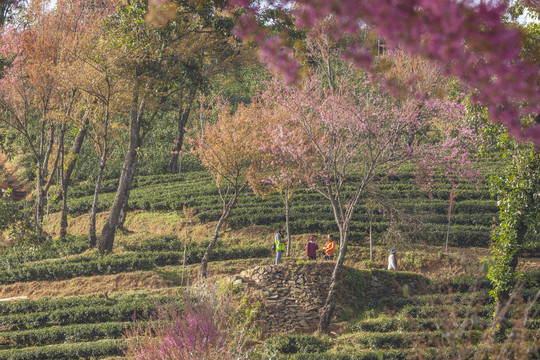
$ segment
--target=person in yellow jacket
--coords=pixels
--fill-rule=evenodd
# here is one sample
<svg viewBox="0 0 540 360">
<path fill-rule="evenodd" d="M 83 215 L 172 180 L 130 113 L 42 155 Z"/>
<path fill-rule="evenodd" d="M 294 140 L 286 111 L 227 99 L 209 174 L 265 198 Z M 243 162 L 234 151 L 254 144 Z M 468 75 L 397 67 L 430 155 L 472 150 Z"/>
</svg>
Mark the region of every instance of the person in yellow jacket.
<svg viewBox="0 0 540 360">
<path fill-rule="evenodd" d="M 276 257 L 275 265 L 278 265 L 281 261 L 283 251 L 286 249 L 286 243 L 288 239 L 289 238 L 285 239 L 285 231 L 284 229 L 280 229 L 276 234 L 274 239 L 275 243 Z"/>
<path fill-rule="evenodd" d="M 333 260 L 334 258 L 335 244 L 334 238 L 332 234 L 329 234 L 326 242 L 323 248 L 323 252 L 325 260 Z"/>
</svg>

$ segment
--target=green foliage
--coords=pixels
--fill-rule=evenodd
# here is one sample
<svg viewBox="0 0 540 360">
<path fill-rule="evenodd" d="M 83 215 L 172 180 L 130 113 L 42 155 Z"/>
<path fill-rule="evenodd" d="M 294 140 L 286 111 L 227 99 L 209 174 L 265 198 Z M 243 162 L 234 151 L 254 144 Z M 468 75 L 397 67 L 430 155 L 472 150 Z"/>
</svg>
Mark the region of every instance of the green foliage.
<svg viewBox="0 0 540 360">
<path fill-rule="evenodd" d="M 511 292 L 517 280 L 521 275 L 516 270 L 518 257 L 522 251 L 527 233 L 537 233 L 540 227 L 540 153 L 530 145 L 514 149 L 512 155 L 512 161 L 500 176 L 492 177 L 493 193 L 497 198 L 500 211 L 499 216 L 501 221 L 499 229 L 493 235 L 492 253 L 496 261 L 490 266 L 487 274 L 493 285 L 492 295 L 496 301 L 506 300 Z"/>
<path fill-rule="evenodd" d="M 135 244 L 125 245 L 124 248 L 129 251 L 139 252 L 143 251 L 147 252 L 164 251 L 182 251 L 184 246 L 183 242 L 179 241 L 178 237 L 173 235 L 160 235 L 146 239 L 139 244 Z"/>
<path fill-rule="evenodd" d="M 12 331 L 28 329 L 34 329 L 54 325 L 59 326 L 77 324 L 102 323 L 113 321 L 120 322 L 131 321 L 135 319 L 145 319 L 149 317 L 160 304 L 166 303 L 181 306 L 182 300 L 178 298 L 156 297 L 151 297 L 139 299 L 135 298 L 122 301 L 111 301 L 107 304 L 81 305 L 70 308 L 52 310 L 50 311 L 30 312 L 0 316 L 0 325 L 7 329 Z"/>
<path fill-rule="evenodd" d="M 19 347 L 40 346 L 44 345 L 68 342 L 74 342 L 92 340 L 97 340 L 107 338 L 120 338 L 125 330 L 132 324 L 128 322 L 105 322 L 96 324 L 79 324 L 64 326 L 55 326 L 38 329 L 30 330 L 3 332 L 0 338 L 0 346 Z"/>
<path fill-rule="evenodd" d="M 307 353 L 322 353 L 329 349 L 331 345 L 329 341 L 310 335 L 278 335 L 280 336 L 273 337 L 265 341 L 265 346 L 269 351 L 284 354 Z"/>
<path fill-rule="evenodd" d="M 34 244 L 39 243 L 40 240 L 36 231 L 36 226 L 30 211 L 23 210 L 19 204 L 11 200 L 11 190 L 7 190 L 0 189 L 0 232 L 8 231 L 11 238 L 17 242 L 24 242 Z"/>
<path fill-rule="evenodd" d="M 144 293 L 127 293 L 117 293 L 110 296 L 110 298 L 91 296 L 70 297 L 50 298 L 44 298 L 37 300 L 32 300 L 28 299 L 14 302 L 0 302 L 0 316 L 7 315 L 11 315 L 21 313 L 44 312 L 50 312 L 70 308 L 78 307 L 111 306 L 122 303 L 137 301 L 160 301 L 165 298 L 162 296 L 151 295 Z"/>
<path fill-rule="evenodd" d="M 424 340 L 437 341 L 441 334 L 438 332 L 409 332 L 405 333 L 401 332 L 389 332 L 387 333 L 359 333 L 355 334 L 354 343 L 363 348 L 373 349 L 371 350 L 380 349 L 398 349 L 411 347 L 412 343 L 421 340 L 426 341 Z"/>
<path fill-rule="evenodd" d="M 183 251 L 184 247 L 184 242 L 180 241 L 176 235 L 159 235 L 146 239 L 138 244 L 125 245 L 124 248 L 129 251 L 134 251 L 139 252 L 143 251 L 147 252 L 162 251 Z M 204 240 L 206 241 L 194 242 L 187 242 L 187 250 L 197 249 L 207 249 L 210 240 Z M 223 241 L 218 239 L 216 242 L 216 248 L 224 247 Z"/>
<path fill-rule="evenodd" d="M 81 276 L 105 275 L 143 270 L 151 270 L 158 266 L 179 265 L 183 258 L 183 252 L 163 251 L 161 252 L 143 252 L 119 254 L 101 255 L 97 254 L 80 256 L 75 258 L 43 260 L 28 264 L 24 264 L 14 269 L 0 271 L 0 284 L 8 284 L 18 282 L 48 280 L 61 280 Z M 210 257 L 210 261 L 217 261 L 246 258 L 270 257 L 270 248 L 258 246 L 259 247 L 242 247 L 220 248 L 214 250 Z M 191 249 L 186 255 L 186 264 L 199 263 L 204 255 L 204 249 Z"/>
<path fill-rule="evenodd" d="M 218 192 L 208 173 L 204 172 L 193 172 L 175 175 L 141 176 L 134 180 L 131 192 L 130 208 L 151 211 L 163 211 L 180 210 L 185 206 L 195 208 L 199 222 L 217 221 L 222 213 Z M 380 184 L 380 191 L 393 200 L 402 211 L 403 220 L 399 224 L 399 230 L 404 234 L 404 238 L 428 244 L 440 245 L 446 235 L 449 186 L 436 186 L 431 190 L 432 200 L 418 190 L 412 179 L 412 169 L 411 174 L 407 172 L 395 177 L 394 182 Z M 491 238 L 490 232 L 493 221 L 497 218 L 498 208 L 495 201 L 489 199 L 489 189 L 486 184 L 480 186 L 479 192 L 474 185 L 464 184 L 458 192 L 453 212 L 452 226 L 449 236 L 449 245 L 454 246 L 468 246 L 487 247 Z M 298 191 L 295 196 L 295 202 L 291 209 L 291 229 L 296 233 L 336 233 L 337 229 L 331 209 L 326 200 L 317 193 Z M 283 205 L 279 197 L 259 198 L 249 191 L 240 195 L 238 205 L 227 220 L 228 224 L 234 228 L 240 228 L 252 225 L 260 225 L 278 227 L 282 225 L 284 218 Z M 89 211 L 93 192 L 93 184 L 85 183 L 70 189 L 72 198 L 68 199 L 68 211 L 72 214 L 81 214 Z M 350 236 L 352 243 L 363 243 L 368 237 L 369 222 L 365 216 L 367 209 L 363 203 L 353 217 Z M 98 206 L 98 211 L 106 211 L 112 203 L 118 183 L 117 179 L 103 182 L 103 191 Z M 374 242 L 379 244 L 390 225 L 390 219 L 383 214 L 376 212 L 373 219 Z M 417 225 L 424 223 L 423 229 L 417 226 L 411 227 L 411 223 Z"/>
<path fill-rule="evenodd" d="M 417 270 L 421 269 L 424 264 L 425 256 L 423 256 L 423 254 L 417 252 L 413 252 L 407 251 L 404 255 L 401 260 L 403 266 L 406 264 L 412 265 Z"/>
<path fill-rule="evenodd" d="M 158 257 L 163 262 L 163 257 L 169 255 L 157 253 L 147 257 L 143 254 L 92 256 L 83 256 L 71 259 L 63 259 L 45 260 L 21 266 L 11 270 L 6 270 L 0 271 L 0 284 L 8 284 L 17 282 L 38 281 L 49 280 L 49 281 L 69 279 L 74 277 L 83 276 L 103 275 L 142 270 L 152 270 L 156 265 Z M 177 260 L 181 257 L 172 255 L 172 261 Z"/>
<path fill-rule="evenodd" d="M 59 238 L 52 240 L 48 240 L 38 244 L 20 242 L 4 250 L 0 254 L 0 268 L 8 270 L 26 262 L 34 261 L 52 258 L 57 258 L 81 253 L 88 249 L 88 242 L 86 236 L 75 236 L 69 235 L 63 239 Z"/>
<path fill-rule="evenodd" d="M 380 318 L 364 320 L 357 322 L 353 325 L 351 329 L 352 331 L 375 332 L 383 333 L 387 332 L 404 331 L 409 331 L 410 321 L 406 318 L 388 318 Z"/>
<path fill-rule="evenodd" d="M 287 360 L 285 359 L 294 360 L 382 360 L 403 360 L 408 358 L 410 352 L 399 350 L 390 350 L 385 352 L 377 351 L 365 351 L 354 354 L 333 353 L 311 354 L 312 353 L 304 354 L 296 354 L 292 356 L 282 355 L 277 358 L 280 360 Z"/>
<path fill-rule="evenodd" d="M 0 350 L 0 360 L 33 360 L 37 359 L 44 360 L 63 360 L 100 358 L 108 356 L 122 356 L 123 340 L 99 340 L 101 341 L 66 344 L 51 345 L 40 347 L 31 347 L 19 349 Z"/>
</svg>

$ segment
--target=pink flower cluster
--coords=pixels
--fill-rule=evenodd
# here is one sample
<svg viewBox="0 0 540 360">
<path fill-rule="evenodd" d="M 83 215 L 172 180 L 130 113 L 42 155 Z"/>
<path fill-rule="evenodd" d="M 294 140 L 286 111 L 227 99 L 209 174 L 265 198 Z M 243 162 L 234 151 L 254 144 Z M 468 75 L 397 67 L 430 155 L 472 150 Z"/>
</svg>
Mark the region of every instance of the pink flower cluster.
<svg viewBox="0 0 540 360">
<path fill-rule="evenodd" d="M 277 178 L 290 177 L 313 189 L 325 191 L 331 182 L 357 177 L 361 174 L 371 180 L 375 173 L 390 174 L 405 163 L 416 163 L 422 170 L 422 185 L 429 187 L 435 167 L 444 169 L 451 183 L 477 180 L 480 176 L 474 169 L 469 150 L 476 142 L 476 134 L 463 120 L 465 113 L 463 104 L 440 100 L 431 100 L 421 107 L 416 101 L 400 102 L 376 91 L 370 91 L 368 86 L 364 89 L 349 77 L 337 77 L 334 89 L 323 86 L 323 79 L 316 75 L 306 77 L 302 88 L 287 85 L 275 78 L 261 96 L 261 103 L 269 104 L 281 119 L 281 123 L 270 122 L 265 138 L 273 141 L 267 141 L 261 146 L 265 153 L 272 154 L 270 167 L 278 167 L 281 171 Z M 430 140 L 437 137 L 439 141 Z"/>
<path fill-rule="evenodd" d="M 522 140 L 532 140 L 540 147 L 540 123 L 524 128 L 521 121 L 522 114 L 540 114 L 540 91 L 537 86 L 538 71 L 535 65 L 523 61 L 520 57 L 521 34 L 517 29 L 508 27 L 502 20 L 506 7 L 505 1 L 411 0 L 406 1 L 394 0 L 295 0 L 283 0 L 267 0 L 266 5 L 292 10 L 300 27 L 311 28 L 331 16 L 335 21 L 328 34 L 336 40 L 348 34 L 357 34 L 367 25 L 393 46 L 398 46 L 412 54 L 423 56 L 442 66 L 448 75 L 455 75 L 475 90 L 474 99 L 488 108 L 492 119 L 507 126 L 511 134 Z M 243 37 L 250 37 L 261 44 L 265 58 L 276 68 L 280 69 L 290 83 L 297 78 L 293 73 L 299 69 L 297 61 L 284 53 L 283 45 L 274 38 L 264 38 L 261 32 L 257 32 L 254 17 L 259 8 L 247 0 L 233 0 L 230 4 L 247 7 L 250 13 L 242 21 L 243 26 L 238 27 L 237 34 Z M 363 66 L 372 62 L 372 56 L 362 48 L 352 46 L 344 56 Z"/>
<path fill-rule="evenodd" d="M 212 353 L 223 346 L 223 336 L 222 332 L 217 325 L 210 310 L 191 309 L 186 312 L 184 317 L 178 319 L 164 328 L 155 341 L 149 341 L 144 343 L 144 345 L 135 350 L 135 360 L 141 360 L 168 359 L 174 360 L 204 358 L 209 352 Z"/>
</svg>

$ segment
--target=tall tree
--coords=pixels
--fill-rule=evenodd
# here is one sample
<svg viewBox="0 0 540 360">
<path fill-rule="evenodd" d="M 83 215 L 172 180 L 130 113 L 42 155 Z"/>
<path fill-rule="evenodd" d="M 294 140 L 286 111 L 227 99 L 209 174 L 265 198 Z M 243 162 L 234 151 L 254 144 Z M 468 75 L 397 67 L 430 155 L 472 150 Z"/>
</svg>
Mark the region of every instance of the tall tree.
<svg viewBox="0 0 540 360">
<path fill-rule="evenodd" d="M 57 125 L 50 113 L 58 103 L 54 100 L 58 94 L 59 86 L 55 77 L 55 68 L 60 60 L 60 47 L 62 35 L 64 37 L 62 18 L 46 10 L 42 1 L 33 1 L 26 12 L 30 25 L 23 28 L 9 28 L 1 37 L 3 54 L 10 58 L 10 65 L 1 81 L 0 88 L 0 107 L 2 111 L 0 118 L 4 123 L 17 131 L 25 139 L 27 147 L 34 158 L 36 166 L 36 194 L 35 211 L 36 225 L 40 227 L 43 220 L 44 206 L 44 200 L 52 183 L 60 153 L 53 154 Z M 54 156 L 52 169 L 48 168 L 50 156 Z"/>
<path fill-rule="evenodd" d="M 121 222 L 122 209 L 127 208 L 130 185 L 135 173 L 138 160 L 138 149 L 146 133 L 152 128 L 153 120 L 157 118 L 159 109 L 165 104 L 168 97 L 179 88 L 170 84 L 182 74 L 178 63 L 192 55 L 194 35 L 217 31 L 221 26 L 230 28 L 232 24 L 223 13 L 217 11 L 214 5 L 196 6 L 189 2 L 181 1 L 170 9 L 181 20 L 167 23 L 164 27 L 154 27 L 144 21 L 147 8 L 145 1 L 138 0 L 120 7 L 115 17 L 113 17 L 109 27 L 108 40 L 117 48 L 113 52 L 115 60 L 125 77 L 130 83 L 131 100 L 129 122 L 130 138 L 117 192 L 99 241 L 100 252 L 112 251 L 116 229 Z"/>
<path fill-rule="evenodd" d="M 530 144 L 517 144 L 503 135 L 500 144 L 506 144 L 506 156 L 510 157 L 511 161 L 501 174 L 493 175 L 491 179 L 494 194 L 497 198 L 499 209 L 500 226 L 493 234 L 492 253 L 495 258 L 494 264 L 489 268 L 488 277 L 491 281 L 493 286 L 491 293 L 498 306 L 499 310 L 506 306 L 520 273 L 516 271 L 520 254 L 522 254 L 527 235 L 537 234 L 540 229 L 540 178 L 540 152 Z"/>
<path fill-rule="evenodd" d="M 98 0 L 90 2 L 57 0 L 56 6 L 52 8 L 44 1 L 34 0 L 25 11 L 26 23 L 19 27 L 10 27 L 2 35 L 2 51 L 9 60 L 9 66 L 6 70 L 0 88 L 2 95 L 0 99 L 2 114 L 0 118 L 7 125 L 18 131 L 25 140 L 27 148 L 34 157 L 36 165 L 36 203 L 35 207 L 36 221 L 39 227 L 43 219 L 44 204 L 53 181 L 58 164 L 65 160 L 64 148 L 65 142 L 65 135 L 69 127 L 82 112 L 76 110 L 80 93 L 75 85 L 66 79 L 65 72 L 73 63 L 79 39 L 92 23 L 89 19 L 97 20 L 107 6 L 107 2 Z M 64 201 L 62 212 L 62 234 L 67 222 L 66 204 Z M 64 197 L 67 193 L 68 177 L 64 178 L 63 173 L 61 189 Z"/>
<path fill-rule="evenodd" d="M 217 77 L 225 74 L 231 76 L 249 66 L 253 66 L 256 61 L 254 55 L 254 50 L 245 46 L 229 33 L 233 24 L 231 19 L 228 28 L 219 28 L 205 32 L 193 34 L 190 41 L 193 45 L 188 54 L 183 50 L 181 54 L 175 54 L 178 68 L 176 77 L 172 79 L 173 87 L 177 89 L 171 95 L 170 101 L 174 103 L 177 110 L 177 130 L 169 165 L 169 171 L 177 174 L 180 170 L 181 160 L 179 156 L 182 150 L 186 128 L 199 92 L 207 90 L 209 84 Z"/>
<path fill-rule="evenodd" d="M 162 76 L 166 69 L 163 55 L 168 50 L 167 46 L 175 42 L 184 35 L 177 26 L 170 24 L 177 32 L 165 32 L 160 29 L 155 29 L 144 23 L 145 5 L 143 1 L 137 1 L 120 7 L 110 23 L 106 40 L 111 43 L 111 52 L 107 55 L 113 60 L 123 77 L 130 97 L 128 104 L 129 114 L 129 142 L 116 194 L 107 219 L 103 227 L 99 241 L 98 246 L 100 252 L 112 252 L 114 239 L 122 210 L 128 200 L 129 191 L 138 160 L 138 150 L 141 144 L 141 130 L 158 115 L 156 111 L 150 111 L 150 117 L 145 112 L 149 109 L 155 108 L 162 95 Z M 184 30 L 189 30 L 189 23 Z"/>
<path fill-rule="evenodd" d="M 290 203 L 294 193 L 298 188 L 302 186 L 302 180 L 297 172 L 295 163 L 289 163 L 291 168 L 286 168 L 287 163 L 285 163 L 273 156 L 280 155 L 273 152 L 268 152 L 264 150 L 264 146 L 261 145 L 253 162 L 248 174 L 249 185 L 256 195 L 265 196 L 274 194 L 278 194 L 284 205 L 285 209 L 285 228 L 288 238 L 286 255 L 290 257 L 290 248 L 292 240 L 290 228 Z M 269 127 L 276 126 L 282 126 L 282 120 L 287 114 L 274 113 L 273 116 L 267 117 L 265 126 Z M 258 139 L 252 140 L 272 143 L 273 139 L 257 133 Z M 261 106 L 254 103 L 252 106 Z"/>
<path fill-rule="evenodd" d="M 96 226 L 97 204 L 104 171 L 109 153 L 110 129 L 113 115 L 122 113 L 125 108 L 126 97 L 122 88 L 130 84 L 121 75 L 121 71 L 118 67 L 113 56 L 115 50 L 109 42 L 102 40 L 107 31 L 105 17 L 92 23 L 91 31 L 87 31 L 79 40 L 77 53 L 73 53 L 76 59 L 69 70 L 69 80 L 74 84 L 85 94 L 83 102 L 85 119 L 74 142 L 73 148 L 81 146 L 83 133 L 87 132 L 86 128 L 90 125 L 95 136 L 91 138 L 95 146 L 96 152 L 99 158 L 99 164 L 90 216 L 89 247 L 94 248 L 97 243 Z M 70 167 L 65 170 L 68 181 Z M 105 15 L 113 12 L 110 7 Z M 75 153 L 75 148 L 71 153 Z M 73 162 L 68 165 L 72 166 Z"/>
<path fill-rule="evenodd" d="M 222 204 L 222 213 L 217 223 L 201 262 L 201 276 L 205 279 L 208 275 L 208 263 L 218 238 L 221 228 L 235 206 L 239 196 L 248 186 L 248 179 L 247 175 L 259 149 L 259 145 L 256 140 L 260 134 L 258 122 L 253 124 L 252 120 L 259 118 L 258 109 L 254 107 L 246 108 L 241 104 L 237 110 L 232 116 L 228 107 L 223 108 L 216 123 L 205 128 L 204 133 L 200 134 L 197 140 L 196 152 L 203 165 L 210 171 L 216 183 Z"/>
<path fill-rule="evenodd" d="M 350 223 L 358 204 L 365 199 L 370 184 L 406 163 L 448 164 L 455 161 L 459 166 L 450 169 L 457 172 L 463 165 L 468 175 L 475 176 L 469 167 L 467 143 L 475 136 L 461 121 L 462 115 L 461 106 L 447 102 L 434 102 L 420 110 L 413 96 L 406 101 L 396 99 L 382 93 L 366 83 L 365 79 L 359 78 L 349 64 L 344 64 L 330 79 L 328 71 L 316 71 L 305 79 L 303 88 L 290 87 L 276 80 L 262 96 L 261 103 L 269 104 L 265 118 L 274 113 L 286 114 L 281 125 L 270 128 L 265 138 L 271 138 L 274 142 L 263 145 L 266 151 L 275 153 L 274 159 L 286 169 L 296 168 L 298 176 L 308 186 L 317 191 L 330 201 L 340 236 L 340 251 L 333 273 L 326 302 L 322 310 L 319 327 L 323 332 L 328 328 L 335 306 L 338 281 L 347 250 Z M 453 126 L 436 126 L 440 118 Z M 345 192 L 345 187 L 354 190 Z"/>
</svg>

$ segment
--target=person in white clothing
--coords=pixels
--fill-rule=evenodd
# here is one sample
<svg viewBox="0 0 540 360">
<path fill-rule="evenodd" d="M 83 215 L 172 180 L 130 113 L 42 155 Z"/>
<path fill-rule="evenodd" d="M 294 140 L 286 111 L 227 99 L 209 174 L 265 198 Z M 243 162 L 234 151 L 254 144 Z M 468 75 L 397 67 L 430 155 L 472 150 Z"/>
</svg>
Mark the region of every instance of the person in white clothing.
<svg viewBox="0 0 540 360">
<path fill-rule="evenodd" d="M 388 270 L 398 270 L 398 266 L 397 261 L 396 252 L 394 248 L 393 247 L 390 251 L 390 254 L 388 258 Z"/>
</svg>

